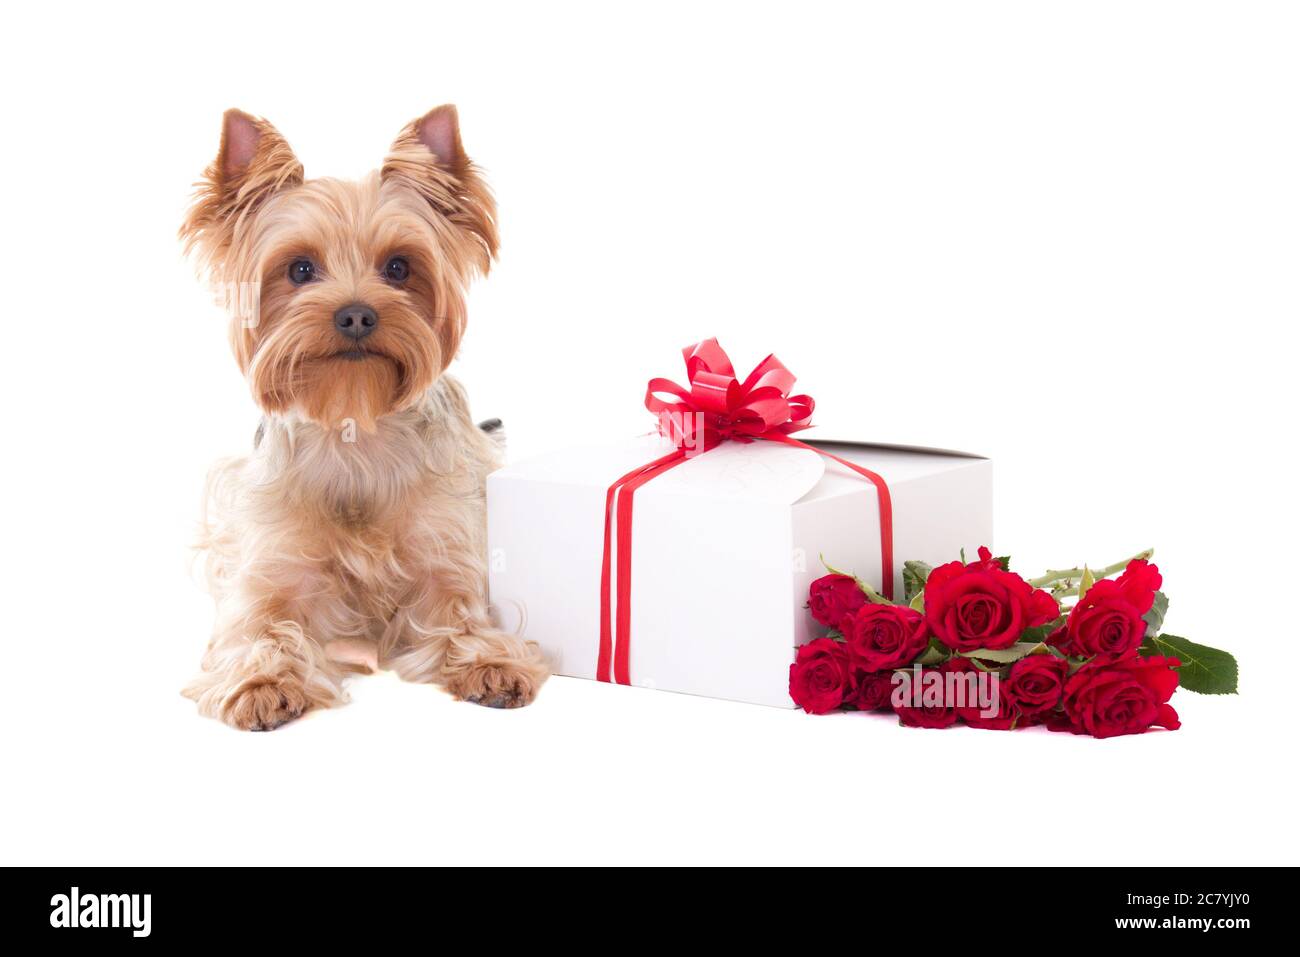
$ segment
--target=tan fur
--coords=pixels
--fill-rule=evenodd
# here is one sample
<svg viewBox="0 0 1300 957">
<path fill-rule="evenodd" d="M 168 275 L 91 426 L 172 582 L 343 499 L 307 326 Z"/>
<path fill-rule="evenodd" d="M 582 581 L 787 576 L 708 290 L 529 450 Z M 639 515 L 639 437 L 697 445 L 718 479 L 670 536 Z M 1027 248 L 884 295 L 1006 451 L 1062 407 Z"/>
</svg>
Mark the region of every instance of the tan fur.
<svg viewBox="0 0 1300 957">
<path fill-rule="evenodd" d="M 548 673 L 536 647 L 494 627 L 486 601 L 484 480 L 496 463 L 497 446 L 473 424 L 462 388 L 444 373 L 465 327 L 465 288 L 474 275 L 486 273 L 497 246 L 494 206 L 486 186 L 461 148 L 454 110 L 442 106 L 403 130 L 380 171 L 356 183 L 303 179 L 301 165 L 271 125 L 233 110 L 227 114 L 220 153 L 207 172 L 180 234 L 212 278 L 226 289 L 256 289 L 261 306 L 251 322 L 244 306 L 232 310 L 230 344 L 266 417 L 253 455 L 219 463 L 210 476 L 204 527 L 208 580 L 217 605 L 216 626 L 198 678 L 184 691 L 206 713 L 241 729 L 268 730 L 314 707 L 329 707 L 347 700 L 342 679 L 372 661 L 410 681 L 439 682 L 458 697 L 504 708 L 531 702 Z M 380 318 L 359 359 L 340 356 L 348 343 L 333 324 L 334 311 L 353 302 L 370 306 Z M 299 287 L 289 281 L 289 264 L 304 256 L 317 264 L 318 280 Z M 385 279 L 382 266 L 394 254 L 408 259 L 412 276 L 399 285 Z"/>
</svg>

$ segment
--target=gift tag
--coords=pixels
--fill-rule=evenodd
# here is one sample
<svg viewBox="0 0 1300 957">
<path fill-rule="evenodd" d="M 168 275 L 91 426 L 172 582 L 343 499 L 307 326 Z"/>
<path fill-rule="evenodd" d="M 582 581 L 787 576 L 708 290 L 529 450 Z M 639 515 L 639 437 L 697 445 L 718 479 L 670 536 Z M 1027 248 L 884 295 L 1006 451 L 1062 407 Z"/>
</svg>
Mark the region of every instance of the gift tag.
<svg viewBox="0 0 1300 957">
<path fill-rule="evenodd" d="M 658 476 L 639 491 L 638 495 L 654 494 L 680 495 L 787 504 L 797 501 L 818 483 L 824 475 L 825 467 L 822 457 L 811 451 L 764 441 L 746 443 L 730 442 L 698 455 Z"/>
</svg>

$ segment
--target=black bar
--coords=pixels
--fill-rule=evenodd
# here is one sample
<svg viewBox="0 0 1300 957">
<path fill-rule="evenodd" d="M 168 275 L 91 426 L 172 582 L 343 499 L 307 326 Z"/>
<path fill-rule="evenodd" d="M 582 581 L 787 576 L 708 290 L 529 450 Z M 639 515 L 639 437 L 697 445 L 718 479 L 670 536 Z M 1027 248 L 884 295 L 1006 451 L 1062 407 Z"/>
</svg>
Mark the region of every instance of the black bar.
<svg viewBox="0 0 1300 957">
<path fill-rule="evenodd" d="M 34 932 L 52 943 L 141 946 L 179 944 L 290 945 L 398 942 L 426 932 L 431 945 L 449 928 L 480 935 L 486 946 L 500 947 L 514 928 L 527 937 L 509 942 L 528 949 L 538 934 L 570 933 L 555 923 L 568 914 L 584 936 L 608 921 L 640 940 L 683 933 L 697 921 L 731 949 L 745 941 L 770 944 L 776 934 L 794 934 L 808 950 L 878 948 L 886 929 L 912 937 L 915 947 L 988 947 L 995 928 L 1003 950 L 1007 941 L 1035 941 L 1048 950 L 1089 941 L 1185 944 L 1195 938 L 1226 946 L 1290 937 L 1293 869 L 1199 868 L 955 868 L 893 867 L 878 861 L 873 866 L 774 875 L 734 871 L 724 876 L 703 868 L 615 881 L 574 868 L 567 875 L 410 869 L 320 868 L 69 868 L 7 869 L 2 906 L 7 930 L 20 939 Z M 102 914 L 120 927 L 66 927 L 74 886 L 84 915 Z M 1062 827 L 1062 839 L 1090 840 L 1081 830 Z M 148 895 L 148 934 L 144 934 L 144 895 Z M 972 839 L 972 852 L 986 838 Z"/>
</svg>

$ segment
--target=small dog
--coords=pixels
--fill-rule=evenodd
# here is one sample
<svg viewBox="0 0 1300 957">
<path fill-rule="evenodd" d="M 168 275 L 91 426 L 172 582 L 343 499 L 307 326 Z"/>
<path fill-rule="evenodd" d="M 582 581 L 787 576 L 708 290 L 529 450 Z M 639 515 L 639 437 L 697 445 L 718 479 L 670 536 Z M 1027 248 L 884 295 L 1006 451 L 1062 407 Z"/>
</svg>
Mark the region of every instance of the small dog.
<svg viewBox="0 0 1300 957">
<path fill-rule="evenodd" d="M 463 388 L 443 372 L 456 353 L 466 322 L 465 288 L 475 275 L 486 275 L 498 247 L 494 198 L 461 144 L 456 110 L 447 104 L 406 126 L 378 171 L 358 182 L 304 178 L 302 165 L 273 125 L 233 109 L 225 114 L 219 155 L 206 171 L 179 234 L 230 304 L 232 350 L 264 415 L 252 455 L 219 463 L 210 475 L 203 538 L 217 622 L 197 679 L 184 690 L 202 712 L 245 730 L 270 730 L 309 710 L 345 702 L 344 676 L 382 666 L 411 681 L 440 683 L 459 699 L 506 709 L 531 702 L 548 673 L 537 647 L 494 627 L 486 599 L 484 478 L 497 465 L 497 443 L 471 421 Z"/>
</svg>

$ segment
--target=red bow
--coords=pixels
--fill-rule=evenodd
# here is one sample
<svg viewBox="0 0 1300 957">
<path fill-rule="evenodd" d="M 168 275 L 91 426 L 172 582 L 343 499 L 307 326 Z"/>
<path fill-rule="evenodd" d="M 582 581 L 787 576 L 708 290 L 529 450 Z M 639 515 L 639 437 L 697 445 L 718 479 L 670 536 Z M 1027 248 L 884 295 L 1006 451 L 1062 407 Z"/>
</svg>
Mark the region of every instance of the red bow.
<svg viewBox="0 0 1300 957">
<path fill-rule="evenodd" d="M 745 442 L 762 437 L 796 432 L 810 427 L 815 401 L 808 395 L 788 395 L 796 377 L 773 355 L 769 355 L 742 382 L 738 381 L 730 360 L 714 337 L 683 349 L 689 389 L 663 378 L 649 380 L 645 401 L 646 408 L 658 417 L 661 432 L 679 447 L 703 452 L 728 439 Z M 676 397 L 672 399 L 661 398 L 660 393 Z"/>
</svg>

